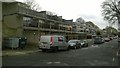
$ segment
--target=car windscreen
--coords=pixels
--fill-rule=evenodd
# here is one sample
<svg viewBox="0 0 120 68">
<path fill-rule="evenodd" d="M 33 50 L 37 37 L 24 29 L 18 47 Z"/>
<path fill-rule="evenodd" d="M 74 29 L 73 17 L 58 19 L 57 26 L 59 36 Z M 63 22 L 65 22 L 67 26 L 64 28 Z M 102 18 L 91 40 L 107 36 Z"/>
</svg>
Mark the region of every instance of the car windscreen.
<svg viewBox="0 0 120 68">
<path fill-rule="evenodd" d="M 76 43 L 76 41 L 75 40 L 71 40 L 67 43 Z"/>
<path fill-rule="evenodd" d="M 84 40 L 79 40 L 79 42 L 84 42 Z"/>
<path fill-rule="evenodd" d="M 101 40 L 101 38 L 95 38 L 95 40 Z"/>
</svg>

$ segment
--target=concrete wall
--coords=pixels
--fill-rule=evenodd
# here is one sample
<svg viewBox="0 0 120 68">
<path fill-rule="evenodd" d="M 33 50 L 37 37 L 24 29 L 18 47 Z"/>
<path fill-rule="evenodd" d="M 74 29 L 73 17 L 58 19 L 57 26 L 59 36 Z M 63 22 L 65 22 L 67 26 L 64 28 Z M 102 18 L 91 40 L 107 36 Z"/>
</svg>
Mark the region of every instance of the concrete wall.
<svg viewBox="0 0 120 68">
<path fill-rule="evenodd" d="M 12 5 L 12 3 L 8 4 L 4 3 L 3 6 L 3 15 L 14 14 L 16 11 L 17 13 L 17 3 L 13 3 Z"/>
<path fill-rule="evenodd" d="M 2 53 L 2 3 L 0 1 L 0 55 L 1 57 Z M 0 57 L 0 67 L 2 66 L 2 58 Z"/>
<path fill-rule="evenodd" d="M 15 15 L 11 15 L 5 16 L 3 18 L 4 20 L 2 25 L 4 26 L 3 29 L 3 37 L 21 37 L 22 35 L 22 29 L 23 31 L 22 26 L 23 28 L 22 23 L 22 17 L 21 17 L 16 14 Z"/>
<path fill-rule="evenodd" d="M 27 43 L 28 45 L 32 45 L 37 46 L 39 42 L 41 34 L 42 35 L 46 33 L 42 32 L 41 32 L 29 30 L 24 30 L 23 32 L 23 36 L 27 38 Z"/>
</svg>

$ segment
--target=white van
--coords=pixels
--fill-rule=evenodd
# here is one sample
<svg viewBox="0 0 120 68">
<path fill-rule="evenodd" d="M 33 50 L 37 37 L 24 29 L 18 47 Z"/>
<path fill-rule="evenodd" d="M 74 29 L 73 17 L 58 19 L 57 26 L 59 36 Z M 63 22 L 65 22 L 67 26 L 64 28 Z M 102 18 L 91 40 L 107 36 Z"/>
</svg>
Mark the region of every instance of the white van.
<svg viewBox="0 0 120 68">
<path fill-rule="evenodd" d="M 55 50 L 53 51 L 57 52 L 57 50 L 69 50 L 69 45 L 66 41 L 65 37 L 64 36 L 56 35 L 43 35 L 40 37 L 39 48 L 40 50 L 41 48 L 43 52 L 49 50 Z"/>
</svg>

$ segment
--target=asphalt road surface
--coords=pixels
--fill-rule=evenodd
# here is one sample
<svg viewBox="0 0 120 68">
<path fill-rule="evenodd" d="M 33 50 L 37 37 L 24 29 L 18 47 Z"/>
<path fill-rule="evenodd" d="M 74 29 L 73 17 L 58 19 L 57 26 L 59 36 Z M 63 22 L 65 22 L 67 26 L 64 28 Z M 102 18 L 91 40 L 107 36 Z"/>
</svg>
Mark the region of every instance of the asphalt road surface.
<svg viewBox="0 0 120 68">
<path fill-rule="evenodd" d="M 118 66 L 118 60 L 117 53 L 118 43 L 116 39 L 114 40 L 112 40 L 108 42 L 106 42 L 102 44 L 95 44 L 91 45 L 88 47 L 83 48 L 79 49 L 72 49 L 68 51 L 60 51 L 56 53 L 50 52 L 47 53 L 43 52 L 39 52 L 31 54 L 22 55 L 14 56 L 7 56 L 3 57 L 2 61 L 2 65 L 5 66 Z"/>
</svg>

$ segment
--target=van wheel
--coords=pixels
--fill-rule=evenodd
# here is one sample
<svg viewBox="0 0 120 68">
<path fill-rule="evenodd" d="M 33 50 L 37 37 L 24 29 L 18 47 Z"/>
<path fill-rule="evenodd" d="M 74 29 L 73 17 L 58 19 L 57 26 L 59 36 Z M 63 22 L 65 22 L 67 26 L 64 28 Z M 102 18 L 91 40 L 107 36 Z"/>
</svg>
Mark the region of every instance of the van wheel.
<svg viewBox="0 0 120 68">
<path fill-rule="evenodd" d="M 42 52 L 46 52 L 46 49 L 42 49 Z"/>
<path fill-rule="evenodd" d="M 58 52 L 58 47 L 55 47 L 53 50 L 55 53 Z"/>
</svg>

